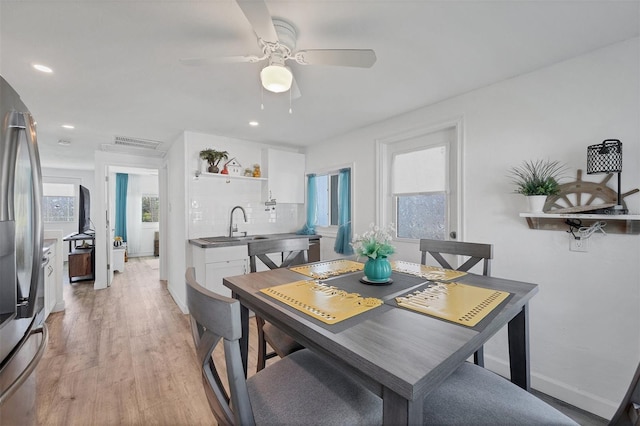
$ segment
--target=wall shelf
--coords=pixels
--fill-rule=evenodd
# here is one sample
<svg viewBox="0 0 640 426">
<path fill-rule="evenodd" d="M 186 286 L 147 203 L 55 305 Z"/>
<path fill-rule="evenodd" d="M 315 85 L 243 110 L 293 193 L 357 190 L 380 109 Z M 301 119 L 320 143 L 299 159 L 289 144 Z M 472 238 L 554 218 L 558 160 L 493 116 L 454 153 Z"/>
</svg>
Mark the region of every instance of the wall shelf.
<svg viewBox="0 0 640 426">
<path fill-rule="evenodd" d="M 242 180 L 263 181 L 267 181 L 267 178 L 261 177 L 256 177 L 238 176 L 225 174 L 215 173 L 204 172 L 200 172 L 199 176 L 203 177 L 210 178 L 208 177 L 217 178 L 226 178 L 232 180 Z M 197 173 L 196 176 L 198 177 Z"/>
<path fill-rule="evenodd" d="M 528 224 L 531 229 L 556 230 L 567 230 L 569 225 L 565 224 L 565 219 L 580 220 L 583 226 L 589 226 L 598 221 L 603 221 L 607 223 L 606 227 L 604 228 L 605 232 L 615 234 L 640 234 L 640 215 L 636 214 L 617 215 L 595 214 L 569 214 L 539 213 L 520 213 L 520 217 L 526 218 Z"/>
</svg>

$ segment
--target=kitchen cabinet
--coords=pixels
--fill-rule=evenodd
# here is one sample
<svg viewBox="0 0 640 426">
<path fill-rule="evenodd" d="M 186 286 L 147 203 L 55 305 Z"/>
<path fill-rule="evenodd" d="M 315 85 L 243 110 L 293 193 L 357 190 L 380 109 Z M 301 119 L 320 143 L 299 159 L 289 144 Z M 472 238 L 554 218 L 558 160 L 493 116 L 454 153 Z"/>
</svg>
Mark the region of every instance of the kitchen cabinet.
<svg viewBox="0 0 640 426">
<path fill-rule="evenodd" d="M 224 296 L 231 297 L 231 292 L 228 288 L 223 286 L 223 278 L 230 276 L 246 274 L 248 271 L 247 245 L 241 245 L 239 246 L 232 246 L 212 248 L 204 248 L 192 247 L 193 265 L 196 270 L 196 280 L 208 289 Z"/>
<path fill-rule="evenodd" d="M 249 273 L 249 264 L 247 244 L 239 242 L 235 245 L 210 246 L 204 241 L 195 239 L 190 241 L 192 258 L 191 265 L 195 268 L 197 281 L 208 289 L 222 295 L 231 297 L 231 291 L 221 283 L 225 277 L 240 275 Z M 320 261 L 320 236 L 314 236 L 310 241 L 308 256 L 309 262 Z M 268 255 L 277 265 L 283 261 L 279 252 Z M 256 264 L 258 272 L 268 270 L 268 267 L 258 260 Z M 292 234 L 280 234 L 290 237 Z"/>
<path fill-rule="evenodd" d="M 310 239 L 309 244 L 310 242 L 308 253 L 308 261 L 309 263 L 313 262 L 317 262 L 321 260 L 321 254 L 320 239 L 318 238 L 316 239 Z"/>
<path fill-rule="evenodd" d="M 56 266 L 56 258 L 55 245 L 47 252 L 46 256 L 48 260 L 44 268 L 44 305 L 45 311 L 44 316 L 45 320 L 52 311 L 53 311 L 56 304 L 56 286 L 57 282 L 56 279 L 57 275 Z"/>
<path fill-rule="evenodd" d="M 304 204 L 305 200 L 305 155 L 300 153 L 271 149 L 267 149 L 267 192 L 265 196 L 266 201 L 274 200 L 278 203 L 285 203 Z"/>
</svg>

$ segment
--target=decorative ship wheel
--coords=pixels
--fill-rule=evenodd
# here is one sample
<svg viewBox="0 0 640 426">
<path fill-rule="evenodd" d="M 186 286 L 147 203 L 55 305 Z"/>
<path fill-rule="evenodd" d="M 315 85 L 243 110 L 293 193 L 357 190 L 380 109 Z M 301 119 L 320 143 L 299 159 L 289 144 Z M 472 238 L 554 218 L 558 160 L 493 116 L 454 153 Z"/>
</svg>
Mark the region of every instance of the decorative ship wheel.
<svg viewBox="0 0 640 426">
<path fill-rule="evenodd" d="M 548 197 L 543 209 L 544 212 L 555 213 L 577 213 L 608 208 L 616 205 L 618 197 L 617 192 L 607 186 L 608 181 L 613 177 L 613 174 L 607 174 L 600 183 L 584 181 L 582 179 L 582 170 L 578 168 L 576 181 L 563 184 L 559 186 L 559 194 Z M 627 209 L 626 204 L 623 199 L 632 194 L 639 192 L 637 188 L 621 194 L 621 202 L 624 209 Z"/>
</svg>

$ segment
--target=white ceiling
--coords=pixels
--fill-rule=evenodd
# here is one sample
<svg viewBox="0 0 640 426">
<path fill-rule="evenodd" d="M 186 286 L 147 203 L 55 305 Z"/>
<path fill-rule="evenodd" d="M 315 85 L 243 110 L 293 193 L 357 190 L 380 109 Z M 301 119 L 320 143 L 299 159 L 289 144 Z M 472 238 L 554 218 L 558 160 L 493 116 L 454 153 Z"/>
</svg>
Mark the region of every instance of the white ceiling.
<svg viewBox="0 0 640 426">
<path fill-rule="evenodd" d="M 262 64 L 222 64 L 197 68 L 181 65 L 179 58 L 260 54 L 251 26 L 234 0 L 188 1 L 42 0 L 0 1 L 0 74 L 18 91 L 37 119 L 42 161 L 45 166 L 93 168 L 94 150 L 120 136 L 161 141 L 164 151 L 185 129 L 261 142 L 306 146 L 369 124 L 639 35 L 640 1 L 470 1 L 324 0 L 266 1 L 272 15 L 290 21 L 298 29 L 298 49 L 329 48 L 372 48 L 378 59 L 371 69 L 291 65 L 303 97 L 293 101 L 293 114 L 289 114 L 289 95 L 264 92 L 264 110 L 260 109 L 262 95 L 258 77 Z M 53 74 L 42 74 L 30 68 L 33 63 L 43 63 L 54 69 Z M 57 144 L 59 138 L 72 141 L 68 148 Z M 60 128 L 65 122 L 77 126 L 73 131 Z M 248 127 L 249 120 L 260 121 L 260 127 Z"/>
</svg>

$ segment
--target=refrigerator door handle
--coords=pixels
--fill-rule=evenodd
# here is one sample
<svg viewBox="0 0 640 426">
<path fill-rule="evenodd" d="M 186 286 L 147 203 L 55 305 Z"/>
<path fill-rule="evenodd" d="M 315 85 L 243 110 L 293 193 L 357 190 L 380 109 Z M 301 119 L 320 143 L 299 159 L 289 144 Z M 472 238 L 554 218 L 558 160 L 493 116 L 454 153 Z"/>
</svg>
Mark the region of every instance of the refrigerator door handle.
<svg viewBox="0 0 640 426">
<path fill-rule="evenodd" d="M 42 175 L 41 175 L 39 154 L 37 148 L 37 139 L 35 125 L 33 118 L 30 113 L 22 113 L 25 125 L 24 129 L 26 136 L 32 175 L 34 204 L 33 215 L 33 225 L 34 229 L 33 236 L 33 257 L 32 270 L 30 287 L 28 301 L 25 311 L 20 312 L 20 317 L 29 317 L 36 314 L 35 310 L 36 300 L 38 296 L 38 289 L 41 264 L 43 241 L 42 202 L 43 193 L 42 190 Z"/>
<path fill-rule="evenodd" d="M 42 333 L 42 339 L 36 354 L 23 371 L 7 388 L 0 396 L 0 406 L 13 395 L 28 378 L 36 368 L 45 351 L 48 341 L 48 330 L 44 322 L 41 326 L 31 331 L 28 336 L 17 349 L 14 354 L 18 353 L 26 341 L 36 334 Z M 11 361 L 12 357 L 7 360 L 7 364 Z"/>
</svg>

